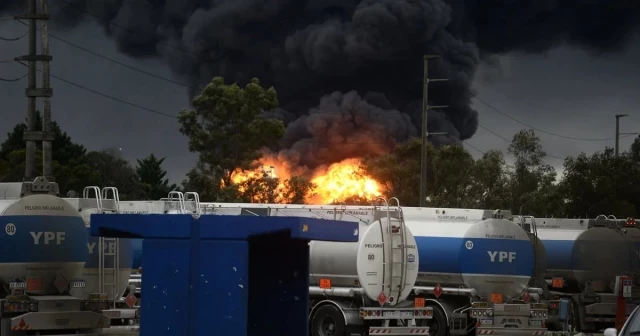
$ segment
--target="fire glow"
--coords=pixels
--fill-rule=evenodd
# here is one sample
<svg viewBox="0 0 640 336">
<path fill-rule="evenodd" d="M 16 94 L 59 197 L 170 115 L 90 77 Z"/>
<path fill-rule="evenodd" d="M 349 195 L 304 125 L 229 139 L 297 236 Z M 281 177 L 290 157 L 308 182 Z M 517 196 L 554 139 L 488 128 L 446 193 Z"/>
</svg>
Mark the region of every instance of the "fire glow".
<svg viewBox="0 0 640 336">
<path fill-rule="evenodd" d="M 380 195 L 381 187 L 379 183 L 372 178 L 363 174 L 359 168 L 360 160 L 356 158 L 351 158 L 326 166 L 321 166 L 313 170 L 297 167 L 288 167 L 275 157 L 266 154 L 259 162 L 260 166 L 256 171 L 243 171 L 235 173 L 232 179 L 235 184 L 244 182 L 251 178 L 258 178 L 264 176 L 279 178 L 279 188 L 283 188 L 284 181 L 295 176 L 302 176 L 309 177 L 310 181 L 315 185 L 314 196 L 306 198 L 306 202 L 312 204 L 329 204 L 336 201 L 351 197 L 372 198 Z"/>
</svg>

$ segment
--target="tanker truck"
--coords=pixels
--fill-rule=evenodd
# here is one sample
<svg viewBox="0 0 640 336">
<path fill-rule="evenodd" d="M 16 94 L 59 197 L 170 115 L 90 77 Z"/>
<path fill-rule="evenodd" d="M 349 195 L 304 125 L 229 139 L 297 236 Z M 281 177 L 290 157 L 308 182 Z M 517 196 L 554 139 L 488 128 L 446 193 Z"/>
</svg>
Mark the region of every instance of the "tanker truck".
<svg viewBox="0 0 640 336">
<path fill-rule="evenodd" d="M 103 293 L 110 305 L 101 312 L 111 319 L 111 325 L 126 326 L 139 324 L 139 307 L 136 307 L 137 299 L 131 290 L 127 288 L 132 270 L 132 244 L 131 239 L 95 237 L 90 234 L 90 215 L 95 214 L 108 214 L 119 213 L 120 202 L 118 189 L 114 187 L 100 188 L 96 186 L 89 186 L 84 188 L 81 198 L 69 198 L 65 200 L 74 207 L 80 215 L 84 222 L 88 238 L 87 246 L 88 256 L 81 276 L 86 282 L 86 287 L 72 289 L 71 294 L 77 297 L 84 298 L 88 297 L 94 293 Z"/>
<path fill-rule="evenodd" d="M 446 209 L 405 208 L 405 221 L 416 237 L 420 258 L 419 273 L 414 290 L 416 302 L 433 307 L 432 335 L 466 335 L 470 333 L 480 335 L 544 335 L 547 331 L 544 322 L 548 313 L 547 304 L 539 302 L 540 288 L 529 288 L 534 274 L 535 254 L 530 238 L 520 226 L 506 219 L 511 216 L 510 212 L 497 210 L 493 211 L 482 210 Z M 431 210 L 441 215 L 436 220 L 429 219 Z"/>
<path fill-rule="evenodd" d="M 412 294 L 404 305 L 412 305 L 417 309 L 425 307 L 434 315 L 429 319 L 415 321 L 420 324 L 429 326 L 429 334 L 438 336 L 449 335 L 485 334 L 498 335 L 542 335 L 546 333 L 544 322 L 547 316 L 547 304 L 538 302 L 529 302 L 538 300 L 541 289 L 528 287 L 534 271 L 534 251 L 528 235 L 521 227 L 503 218 L 510 216 L 510 212 L 495 210 L 415 208 L 402 207 L 398 215 L 402 217 L 407 228 L 415 237 L 418 250 L 418 275 Z M 209 214 L 272 216 L 298 216 L 353 221 L 369 226 L 377 218 L 380 207 L 299 205 L 202 203 L 202 213 Z M 334 269 L 334 277 L 351 279 L 349 269 L 335 269 L 335 263 L 315 266 L 312 256 L 312 278 L 322 278 L 329 269 Z M 335 254 L 336 258 L 342 253 L 336 249 Z"/>
<path fill-rule="evenodd" d="M 57 184 L 51 183 L 44 177 L 38 177 L 31 183 L 0 183 L 0 224 L 6 232 L 0 236 L 0 244 L 3 253 L 0 254 L 0 323 L 0 336 L 22 336 L 28 334 L 63 335 L 72 334 L 93 335 L 110 326 L 110 319 L 101 312 L 108 307 L 108 302 L 102 293 L 95 293 L 85 298 L 80 298 L 70 295 L 70 291 L 87 287 L 82 277 L 82 271 L 88 256 L 87 246 L 88 240 L 83 219 L 74 207 L 63 199 L 57 197 L 58 191 Z"/>
<path fill-rule="evenodd" d="M 621 229 L 615 222 L 604 217 L 593 219 L 526 218 L 514 217 L 514 221 L 536 229 L 538 237 L 546 249 L 547 257 L 547 267 L 545 279 L 548 289 L 543 298 L 550 306 L 550 315 L 546 325 L 555 330 L 562 330 L 568 327 L 584 332 L 595 332 L 615 325 L 616 309 L 616 297 L 614 290 L 616 276 L 626 275 L 633 276 L 638 270 L 638 255 L 633 243 L 634 238 L 629 236 L 639 232 L 631 231 L 632 227 L 626 230 Z M 627 315 L 631 312 L 638 303 L 637 277 L 634 282 L 633 297 L 627 301 Z"/>
</svg>

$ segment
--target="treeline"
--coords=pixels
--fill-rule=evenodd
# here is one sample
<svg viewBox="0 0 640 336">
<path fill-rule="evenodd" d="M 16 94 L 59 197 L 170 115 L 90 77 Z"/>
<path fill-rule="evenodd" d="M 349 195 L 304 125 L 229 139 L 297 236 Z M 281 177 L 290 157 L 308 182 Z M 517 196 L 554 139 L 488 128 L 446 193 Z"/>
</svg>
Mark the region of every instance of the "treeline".
<svg viewBox="0 0 640 336">
<path fill-rule="evenodd" d="M 133 166 L 121 156 L 119 150 L 111 149 L 96 151 L 90 151 L 81 144 L 74 143 L 67 133 L 62 131 L 57 123 L 53 121 L 52 128 L 54 135 L 53 148 L 54 168 L 55 178 L 61 190 L 61 196 L 80 196 L 85 186 L 114 186 L 118 188 L 121 200 L 150 200 L 159 199 L 167 196 L 168 192 L 175 189 L 176 185 L 170 185 L 166 176 L 167 172 L 161 168 L 165 158 L 158 158 L 152 154 L 142 159 L 137 160 L 137 165 Z M 25 165 L 26 147 L 23 137 L 26 128 L 26 124 L 22 123 L 15 126 L 0 146 L 0 182 L 17 182 L 23 180 Z M 36 173 L 42 172 L 42 153 L 38 149 L 36 163 Z M 40 132 L 42 123 L 39 112 L 36 119 L 36 130 Z M 36 147 L 41 149 L 41 142 Z"/>
<path fill-rule="evenodd" d="M 180 186 L 170 185 L 161 166 L 164 160 L 151 155 L 138 161 L 135 167 L 122 158 L 117 150 L 90 151 L 75 142 L 54 123 L 54 169 L 57 181 L 64 194 L 70 191 L 81 192 L 86 185 L 117 186 L 123 199 L 158 199 L 175 189 L 199 192 L 202 201 L 280 203 L 304 203 L 318 189 L 302 175 L 285 181 L 257 175 L 238 184 L 234 183 L 234 176 L 239 172 L 257 168 L 256 162 L 264 148 L 275 149 L 285 134 L 284 122 L 269 117 L 265 112 L 279 106 L 275 88 L 264 88 L 256 78 L 243 87 L 233 84 L 225 84 L 222 78 L 216 76 L 193 101 L 193 110 L 179 112 L 179 131 L 189 138 L 189 151 L 198 153 L 198 162 Z M 428 206 L 465 208 L 508 209 L 515 213 L 546 217 L 594 217 L 601 214 L 612 215 L 622 218 L 640 214 L 640 137 L 629 150 L 616 157 L 612 149 L 607 148 L 592 155 L 582 154 L 565 159 L 562 177 L 557 174 L 533 130 L 522 130 L 514 136 L 506 152 L 491 150 L 476 160 L 460 144 L 428 149 Z M 403 205 L 417 206 L 419 202 L 421 143 L 420 139 L 412 139 L 397 146 L 387 155 L 363 158 L 360 172 L 377 180 L 382 185 L 384 196 L 397 196 Z M 19 181 L 23 178 L 25 150 L 23 135 L 26 125 L 18 124 L 0 146 L 0 181 Z M 345 204 L 370 204 L 371 200 L 359 196 L 336 201 Z"/>
</svg>

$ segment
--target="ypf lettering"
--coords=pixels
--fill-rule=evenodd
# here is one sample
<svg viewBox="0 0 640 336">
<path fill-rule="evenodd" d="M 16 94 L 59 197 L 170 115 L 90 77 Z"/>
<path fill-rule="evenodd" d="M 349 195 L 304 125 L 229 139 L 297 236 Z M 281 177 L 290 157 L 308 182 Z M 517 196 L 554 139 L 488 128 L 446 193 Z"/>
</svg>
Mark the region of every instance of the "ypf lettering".
<svg viewBox="0 0 640 336">
<path fill-rule="evenodd" d="M 498 262 L 504 262 L 506 258 L 509 263 L 513 262 L 516 258 L 516 253 L 514 252 L 500 251 L 487 251 L 488 254 L 491 262 L 496 262 L 496 256 L 498 260 Z"/>
<path fill-rule="evenodd" d="M 66 232 L 48 232 L 31 232 L 30 233 L 34 240 L 34 245 L 39 245 L 42 243 L 45 245 L 50 245 L 51 242 L 55 240 L 55 245 L 60 245 L 65 239 Z"/>
<path fill-rule="evenodd" d="M 104 247 L 103 245 L 103 251 L 107 253 L 114 253 L 115 251 L 115 243 L 111 242 L 110 241 L 107 245 L 106 243 Z M 92 243 L 87 243 L 88 251 L 89 254 L 93 254 L 97 243 L 95 242 L 90 242 Z"/>
</svg>

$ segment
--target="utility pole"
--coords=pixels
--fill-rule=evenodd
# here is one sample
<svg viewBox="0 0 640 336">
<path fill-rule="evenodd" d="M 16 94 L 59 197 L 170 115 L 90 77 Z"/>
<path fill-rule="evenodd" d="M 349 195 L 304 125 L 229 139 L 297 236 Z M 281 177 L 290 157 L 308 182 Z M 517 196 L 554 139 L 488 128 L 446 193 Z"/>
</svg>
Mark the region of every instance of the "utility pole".
<svg viewBox="0 0 640 336">
<path fill-rule="evenodd" d="M 37 0 L 26 0 L 28 12 L 22 15 L 16 16 L 15 19 L 20 20 L 29 20 L 28 55 L 21 56 L 16 58 L 17 61 L 24 61 L 28 62 L 28 85 L 25 91 L 25 95 L 28 101 L 27 107 L 26 122 L 27 128 L 24 134 L 24 139 L 26 142 L 26 155 L 24 181 L 33 181 L 35 168 L 36 141 L 43 141 L 43 155 L 45 162 L 48 160 L 50 164 L 45 164 L 44 170 L 51 176 L 51 143 L 53 137 L 50 131 L 50 121 L 51 119 L 50 104 L 45 105 L 45 116 L 48 112 L 48 116 L 44 118 L 43 132 L 39 132 L 35 131 L 36 107 L 36 98 L 41 97 L 48 98 L 52 96 L 52 90 L 49 86 L 50 82 L 48 77 L 49 63 L 53 57 L 48 55 L 48 39 L 44 39 L 42 49 L 47 52 L 46 54 L 38 55 L 36 50 L 37 46 L 37 21 L 42 20 L 46 22 L 49 18 L 48 12 L 38 13 Z M 46 87 L 42 88 L 37 88 L 36 71 L 37 73 L 36 62 L 40 61 L 46 64 L 42 67 L 47 69 L 44 79 Z M 44 25 L 43 35 L 47 34 L 47 27 L 45 22 Z M 47 8 L 46 0 L 42 4 L 42 8 Z"/>
<path fill-rule="evenodd" d="M 52 142 L 54 138 L 54 135 L 51 129 L 51 104 L 50 99 L 51 95 L 44 95 L 43 100 L 42 150 L 43 154 L 43 175 L 47 177 L 50 181 L 54 181 L 53 174 Z M 49 60 L 42 60 L 42 71 L 43 79 L 42 84 L 43 90 L 52 93 L 50 71 L 50 60 L 52 59 L 49 52 L 48 20 L 44 18 L 41 22 L 41 54 L 45 57 L 49 57 Z M 41 0 L 41 14 L 48 17 L 49 13 L 48 8 L 48 0 Z"/>
<path fill-rule="evenodd" d="M 429 135 L 445 135 L 448 134 L 444 132 L 432 133 L 428 133 L 428 110 L 436 108 L 445 108 L 448 106 L 429 106 L 428 99 L 428 84 L 431 82 L 445 81 L 449 79 L 430 79 L 428 73 L 429 59 L 437 58 L 440 56 L 426 55 L 424 57 L 423 93 L 422 120 L 422 154 L 421 167 L 420 190 L 420 207 L 426 207 L 427 179 L 428 141 Z"/>
<path fill-rule="evenodd" d="M 630 135 L 639 134 L 636 132 L 630 132 L 620 133 L 619 123 L 619 119 L 623 117 L 627 117 L 629 115 L 627 114 L 616 114 L 615 116 L 616 120 L 615 137 L 615 156 L 618 157 L 619 155 L 619 141 L 620 135 Z"/>
</svg>

